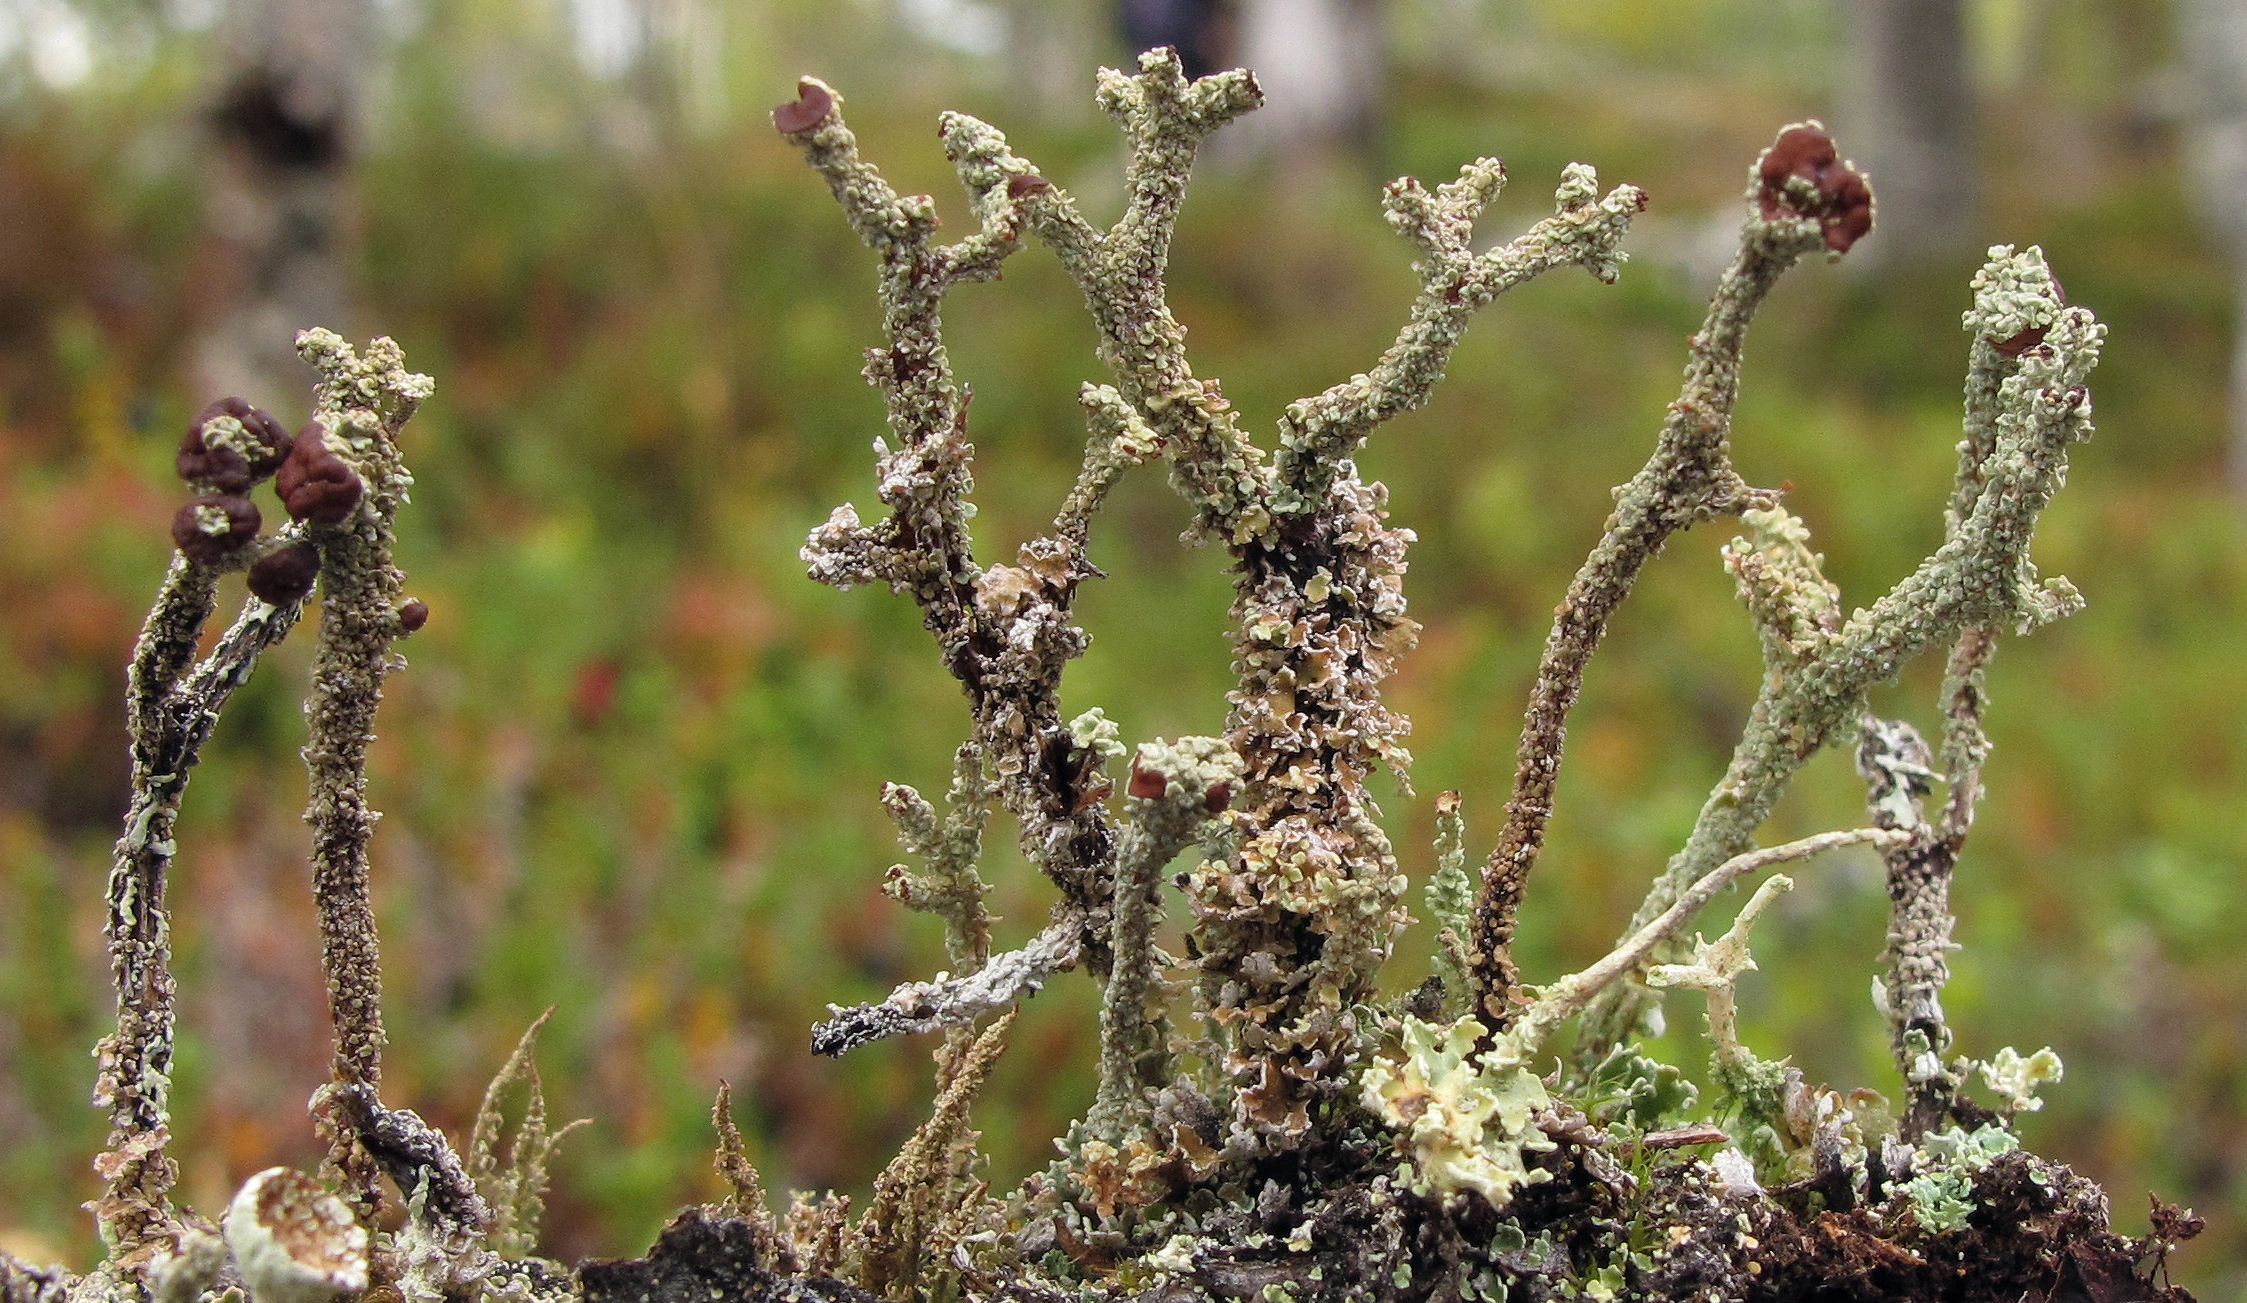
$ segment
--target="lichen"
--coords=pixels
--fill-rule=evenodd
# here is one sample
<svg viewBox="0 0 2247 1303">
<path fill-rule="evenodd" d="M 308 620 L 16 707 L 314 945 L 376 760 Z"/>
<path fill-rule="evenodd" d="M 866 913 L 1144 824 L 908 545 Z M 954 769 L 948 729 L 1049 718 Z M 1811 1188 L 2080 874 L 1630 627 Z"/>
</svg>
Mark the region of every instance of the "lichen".
<svg viewBox="0 0 2247 1303">
<path fill-rule="evenodd" d="M 1956 1127 L 1924 1137 L 1912 1161 L 1914 1174 L 1900 1186 L 1912 1215 L 1921 1227 L 1936 1234 L 1963 1230 L 1979 1206 L 1974 1197 L 1974 1177 L 2001 1155 L 2018 1150 L 2018 1140 L 2009 1130 L 1986 1124 L 1970 1132 Z"/>
<path fill-rule="evenodd" d="M 2044 1104 L 2036 1094 L 2042 1085 L 2061 1080 L 2064 1067 L 2058 1055 L 2049 1046 L 2025 1057 L 2011 1046 L 2001 1047 L 1989 1060 L 1979 1064 L 1984 1083 L 2000 1097 L 2000 1106 L 2007 1115 L 2040 1110 Z"/>
<path fill-rule="evenodd" d="M 1552 1104 L 1543 1083 L 1524 1063 L 1521 1047 L 1502 1035 L 1479 1051 L 1480 1021 L 1470 1017 L 1439 1026 L 1407 1015 L 1401 1022 L 1401 1052 L 1397 1058 L 1375 1057 L 1360 1074 L 1360 1101 L 1394 1131 L 1410 1171 L 1402 1177 L 1419 1195 L 1449 1200 L 1472 1190 L 1495 1208 L 1505 1209 L 1519 1187 L 1550 1179 L 1551 1172 L 1529 1166 L 1527 1155 L 1552 1150 L 1556 1144 L 1530 1123 L 1533 1115 Z"/>
<path fill-rule="evenodd" d="M 399 430 L 432 390 L 386 339 L 358 351 L 324 330 L 299 340 L 320 375 L 313 420 L 294 439 L 241 399 L 221 400 L 191 425 L 176 464 L 192 495 L 128 679 L 134 790 L 108 887 L 117 1030 L 101 1042 L 97 1099 L 112 1123 L 95 1209 L 111 1258 L 83 1278 L 0 1260 L 0 1303 L 243 1303 L 234 1278 L 283 1303 L 358 1294 L 417 1303 L 667 1303 L 740 1296 L 829 1303 L 1253 1298 L 1275 1303 L 1411 1298 L 1823 1297 L 1834 1279 L 1942 1289 L 1978 1265 L 1994 1298 L 2053 1291 L 2053 1270 L 2124 1272 L 2193 1232 L 2196 1218 L 2156 1206 L 2154 1247 L 2132 1250 L 2090 1184 L 2020 1153 L 2009 1124 L 2061 1070 L 2053 1052 L 1956 1055 L 1940 1004 L 1953 928 L 1948 891 L 1983 786 L 1985 673 L 1998 640 L 2075 610 L 2074 588 L 2031 563 L 2033 529 L 2090 425 L 2086 381 L 2104 331 L 2062 296 L 2039 251 L 1998 246 L 1976 281 L 1960 454 L 1937 550 L 1871 606 L 1847 607 L 1803 518 L 1734 470 L 1729 449 L 1747 326 L 1782 273 L 1816 252 L 1839 256 L 1872 229 L 1871 187 L 1815 122 L 1787 126 L 1750 170 L 1747 217 L 1658 438 L 1558 608 L 1531 694 L 1503 829 L 1475 882 L 1458 795 L 1437 798 L 1437 869 L 1425 891 L 1437 972 L 1393 1000 L 1375 981 L 1406 925 L 1406 883 L 1368 783 L 1385 769 L 1407 797 L 1406 722 L 1382 695 L 1418 630 L 1403 596 L 1409 533 L 1355 458 L 1383 423 L 1424 403 L 1473 315 L 1511 287 L 1566 266 L 1612 281 L 1643 193 L 1567 166 L 1548 215 L 1497 243 L 1476 230 L 1506 171 L 1485 157 L 1433 189 L 1400 177 L 1381 200 L 1387 223 L 1415 248 L 1418 289 L 1394 341 L 1361 372 L 1281 407 L 1269 448 L 1190 359 L 1164 283 L 1179 205 L 1200 143 L 1262 98 L 1245 71 L 1188 80 L 1175 53 L 1100 74 L 1098 101 L 1127 139 L 1126 211 L 1104 229 L 987 124 L 954 112 L 938 122 L 976 228 L 943 244 L 930 197 L 898 194 L 859 150 L 832 87 L 808 77 L 772 120 L 824 181 L 877 266 L 882 336 L 863 373 L 884 400 L 870 512 L 838 505 L 801 548 L 808 574 L 835 587 L 880 583 L 912 601 L 969 710 L 942 801 L 895 783 L 879 793 L 907 859 L 881 877 L 887 895 L 942 922 L 947 968 L 823 1020 L 812 1048 L 835 1054 L 893 1035 L 937 1033 L 935 1101 L 854 1218 L 850 1198 L 802 1193 L 776 1218 L 718 1087 L 720 1204 L 678 1217 L 646 1259 L 563 1270 L 531 1256 L 553 1143 L 527 1034 L 486 1095 L 464 1160 L 441 1130 L 381 1098 L 380 974 L 369 895 L 365 757 L 395 642 L 429 617 L 403 594 L 391 542 L 409 487 Z M 329 1149 L 321 1180 L 276 1170 L 244 1189 L 222 1239 L 171 1200 L 172 995 L 166 891 L 181 792 L 219 710 L 318 589 L 323 601 L 308 704 L 313 880 L 337 1051 L 312 1113 Z M 1742 531 L 1721 553 L 1760 641 L 1764 678 L 1732 763 L 1615 945 L 1580 970 L 1529 986 L 1511 954 L 1518 911 L 1552 811 L 1568 716 L 1610 617 L 1672 534 L 1726 516 Z M 1232 578 L 1233 687 L 1223 735 L 1129 745 L 1102 710 L 1060 710 L 1062 676 L 1091 640 L 1074 616 L 1099 510 L 1123 476 L 1159 460 Z M 1083 385 L 1084 457 L 1049 526 L 1001 560 L 975 555 L 970 388 L 953 377 L 940 309 L 1035 241 L 1082 290 L 1108 381 Z M 1823 1085 L 1748 1049 L 1736 1012 L 1749 928 L 1792 879 L 1765 880 L 1714 942 L 1691 932 L 1701 909 L 1750 876 L 1853 848 L 1884 861 L 1891 912 L 1873 999 L 1887 1025 L 1905 1098 Z M 1101 985 L 1099 1084 L 1050 1168 L 994 1195 L 970 1117 L 1024 1000 L 1072 969 Z M 1815 752 L 1854 737 L 1870 823 L 1758 846 L 1765 819 Z M 982 867 L 988 823 L 1002 813 L 1059 897 L 1044 927 L 998 950 Z M 1643 1045 L 1669 987 L 1704 991 L 1712 1056 L 1704 1093 Z M 1865 709 L 1868 689 L 1944 647 L 1940 744 Z M 208 654 L 199 652 L 219 577 L 244 569 L 254 598 Z M 292 522 L 268 536 L 249 493 L 269 474 Z M 1174 884 L 1187 905 L 1182 955 L 1156 944 Z M 1976 1068 L 2000 1105 L 1994 1114 L 1959 1095 Z M 519 1085 L 528 1099 L 510 1136 L 501 1100 Z"/>
</svg>

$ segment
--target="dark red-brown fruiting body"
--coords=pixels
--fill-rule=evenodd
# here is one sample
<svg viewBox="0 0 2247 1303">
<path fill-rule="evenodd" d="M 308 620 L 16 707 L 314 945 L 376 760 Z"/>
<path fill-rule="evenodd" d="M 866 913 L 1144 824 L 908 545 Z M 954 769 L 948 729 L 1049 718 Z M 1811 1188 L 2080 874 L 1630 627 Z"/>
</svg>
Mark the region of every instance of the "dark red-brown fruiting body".
<svg viewBox="0 0 2247 1303">
<path fill-rule="evenodd" d="M 1167 790 L 1167 778 L 1159 772 L 1141 769 L 1135 757 L 1132 765 L 1127 789 L 1128 795 L 1145 799 L 1160 799 Z"/>
<path fill-rule="evenodd" d="M 1808 124 L 1796 124 L 1785 129 L 1758 162 L 1759 207 L 1762 218 L 1773 220 L 1790 213 L 1819 220 L 1825 245 L 1836 254 L 1845 252 L 1873 227 L 1873 194 L 1863 175 L 1840 159 L 1833 142 L 1823 130 Z M 1806 204 L 1803 196 L 1788 191 L 1787 180 L 1798 177 L 1812 182 L 1816 197 Z"/>
<path fill-rule="evenodd" d="M 784 135 L 794 135 L 807 132 L 821 125 L 830 115 L 834 107 L 834 98 L 826 88 L 806 78 L 799 83 L 798 98 L 776 106 L 772 112 L 773 125 Z"/>
<path fill-rule="evenodd" d="M 176 546 L 192 561 L 204 565 L 216 564 L 258 535 L 262 518 L 256 505 L 245 497 L 231 494 L 207 494 L 183 505 L 175 515 L 171 534 Z M 224 528 L 215 534 L 205 527 L 207 510 L 214 508 L 223 513 Z"/>
<path fill-rule="evenodd" d="M 1233 788 L 1231 782 L 1219 782 L 1206 790 L 1204 804 L 1206 812 L 1213 815 L 1222 812 L 1229 805 L 1233 792 Z"/>
<path fill-rule="evenodd" d="M 354 470 L 324 445 L 324 428 L 316 421 L 308 424 L 299 432 L 292 450 L 276 477 L 275 488 L 293 519 L 333 524 L 346 520 L 362 496 L 365 488 Z"/>
<path fill-rule="evenodd" d="M 272 606 L 286 606 L 302 600 L 309 594 L 319 573 L 319 556 L 316 547 L 309 543 L 300 543 L 265 556 L 250 567 L 247 577 L 248 586 L 253 595 Z"/>
<path fill-rule="evenodd" d="M 2047 327 L 2029 327 L 2002 341 L 1992 341 L 1992 347 L 2003 356 L 2010 358 L 2019 358 L 2032 348 L 2041 344 L 2047 333 Z"/>
<path fill-rule="evenodd" d="M 292 439 L 277 419 L 237 397 L 226 397 L 209 404 L 190 424 L 177 453 L 175 467 L 180 478 L 191 483 L 207 483 L 220 493 L 242 494 L 280 467 L 292 448 Z M 257 444 L 247 453 L 235 448 L 211 445 L 205 437 L 209 424 L 225 416 L 236 419 Z"/>
<path fill-rule="evenodd" d="M 1759 178 L 1763 192 L 1764 214 L 1767 218 L 1779 216 L 1777 205 L 1785 203 L 1784 182 L 1790 176 L 1799 176 L 1816 181 L 1818 174 L 1838 161 L 1837 149 L 1824 131 L 1806 124 L 1797 124 L 1785 128 L 1758 162 Z"/>
<path fill-rule="evenodd" d="M 1034 174 L 1017 174 L 1009 178 L 1007 192 L 1010 199 L 1019 200 L 1030 194 L 1051 190 L 1053 187 L 1051 182 L 1042 176 Z"/>
<path fill-rule="evenodd" d="M 1990 341 L 1994 349 L 2007 358 L 2018 358 L 2042 343 L 2049 327 L 2029 327 L 2002 341 L 1994 340 Z M 2056 277 L 2049 277 L 2054 299 L 2061 304 L 2066 303 L 2064 288 Z"/>
<path fill-rule="evenodd" d="M 426 625 L 430 609 L 424 601 L 417 599 L 409 599 L 398 608 L 398 624 L 401 635 L 411 635 Z"/>
<path fill-rule="evenodd" d="M 1835 254 L 1844 253 L 1859 239 L 1871 231 L 1874 220 L 1874 202 L 1871 190 L 1861 174 L 1845 167 L 1838 170 L 1838 179 L 1829 188 L 1822 184 L 1821 192 L 1828 195 L 1828 211 L 1823 221 L 1824 243 Z"/>
</svg>

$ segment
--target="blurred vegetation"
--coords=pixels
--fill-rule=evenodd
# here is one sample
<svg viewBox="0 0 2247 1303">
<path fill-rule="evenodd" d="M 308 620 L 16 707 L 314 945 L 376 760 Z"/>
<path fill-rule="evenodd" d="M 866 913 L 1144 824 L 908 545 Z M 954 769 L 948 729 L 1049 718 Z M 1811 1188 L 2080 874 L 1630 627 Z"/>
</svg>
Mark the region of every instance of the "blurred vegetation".
<svg viewBox="0 0 2247 1303">
<path fill-rule="evenodd" d="M 805 583 L 794 550 L 835 502 L 868 502 L 880 403 L 855 372 L 876 331 L 870 261 L 763 117 L 807 69 L 842 87 L 870 157 L 965 220 L 928 125 L 940 106 L 981 113 L 1079 195 L 1117 197 L 1115 140 L 1088 107 L 1092 61 L 1121 59 L 1089 4 L 1000 6 L 1082 56 L 1066 68 L 953 51 L 875 0 L 664 3 L 655 45 L 602 44 L 588 7 L 510 0 L 389 2 L 353 206 L 357 333 L 391 333 L 440 388 L 412 429 L 417 499 L 401 524 L 411 590 L 433 608 L 387 701 L 372 799 L 392 1039 L 386 1095 L 459 1132 L 520 1029 L 555 1005 L 540 1057 L 558 1113 L 596 1119 L 562 1153 L 546 1248 L 559 1256 L 639 1252 L 674 1205 L 711 1194 L 709 1104 L 725 1077 L 772 1185 L 862 1187 L 927 1104 L 929 1046 L 887 1043 L 829 1063 L 804 1048 L 823 1003 L 869 998 L 942 962 L 937 935 L 877 892 L 895 850 L 873 797 L 884 779 L 939 789 L 966 714 L 904 601 Z M 1947 1001 L 1966 1050 L 2054 1045 L 2069 1067 L 2027 1140 L 2108 1184 L 2124 1227 L 2142 1227 L 2148 1188 L 2211 1216 L 2179 1280 L 2227 1297 L 2247 1283 L 2247 818 L 2247 521 L 2219 484 L 2228 273 L 2193 232 L 2166 123 L 2137 107 L 2168 55 L 2162 7 L 2118 0 L 1975 5 L 1993 239 L 2036 243 L 2113 332 L 2096 384 L 2100 431 L 2046 522 L 2039 560 L 2089 595 L 2088 612 L 2001 651 L 1993 670 L 1991 791 L 1955 889 L 1963 944 Z M 1410 594 L 1427 633 L 1399 679 L 1424 793 L 1458 787 L 1478 838 L 1494 836 L 1522 701 L 1551 605 L 1659 422 L 1705 291 L 1686 254 L 1731 217 L 1744 167 L 1781 122 L 1833 110 L 1839 21 L 1824 3 L 1419 2 L 1393 8 L 1395 55 L 1378 158 L 1286 169 L 1240 160 L 1206 169 L 1186 207 L 1171 282 L 1204 373 L 1252 415 L 1366 367 L 1405 312 L 1409 254 L 1378 219 L 1377 184 L 1400 171 L 1440 180 L 1475 153 L 1504 153 L 1517 186 L 1496 221 L 1527 223 L 1571 158 L 1648 187 L 1655 201 L 1622 284 L 1537 283 L 1480 321 L 1430 408 L 1389 428 L 1363 459 L 1419 537 Z M 198 405 L 184 363 L 212 296 L 198 185 L 208 6 L 16 4 L 0 91 L 0 1243 L 22 1254 L 90 1262 L 91 1045 L 108 1018 L 99 897 L 124 788 L 120 668 L 167 555 L 175 434 Z M 186 1199 L 208 1210 L 260 1166 L 317 1159 L 301 1107 L 327 1056 L 299 818 L 303 647 L 283 647 L 229 712 L 187 797 L 175 894 L 184 1033 L 177 1074 Z M 1936 542 L 1952 466 L 1969 263 L 1864 280 L 1839 267 L 1797 271 L 1758 324 L 1735 442 L 1744 473 L 1792 492 L 1852 601 L 1881 591 Z M 1705 530 L 1673 547 L 1625 610 L 1590 677 L 1521 949 L 1533 979 L 1601 953 L 1717 776 L 1755 688 L 1754 644 Z M 1220 566 L 1174 543 L 1186 512 L 1152 472 L 1125 486 L 1094 533 L 1111 575 L 1079 603 L 1097 642 L 1068 689 L 1139 737 L 1219 729 L 1228 679 Z M 1072 394 L 1097 368 L 1073 290 L 1038 251 L 953 301 L 954 362 L 975 386 L 982 555 L 1004 558 L 1065 492 L 1083 431 Z M 1832 1084 L 1894 1087 L 1868 990 L 1885 916 L 1876 861 L 1818 866 L 1766 921 L 1744 1000 L 1751 1043 Z M 1000 1183 L 1034 1167 L 1092 1092 L 1090 983 L 1068 979 L 1029 1007 L 978 1118 Z M 1773 836 L 1861 823 L 1861 789 L 1838 753 L 1808 773 Z M 1026 936 L 1049 902 L 1032 872 L 998 866 L 1001 929 Z M 1394 798 L 1387 812 L 1414 873 L 1429 869 L 1427 802 Z M 1935 674 L 1923 667 L 1882 704 L 1930 723 Z M 1667 1051 L 1697 1064 L 1698 1005 L 1678 1001 Z M 307 394 L 248 395 L 295 423 Z M 1424 973 L 1417 935 L 1393 982 Z"/>
</svg>

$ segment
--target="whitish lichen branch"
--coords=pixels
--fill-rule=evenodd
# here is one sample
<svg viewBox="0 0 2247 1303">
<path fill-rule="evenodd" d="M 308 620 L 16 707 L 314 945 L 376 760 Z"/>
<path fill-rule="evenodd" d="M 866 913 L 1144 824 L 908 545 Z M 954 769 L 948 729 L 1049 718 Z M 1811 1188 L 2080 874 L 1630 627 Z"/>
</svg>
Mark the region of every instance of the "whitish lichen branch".
<svg viewBox="0 0 2247 1303">
<path fill-rule="evenodd" d="M 1563 1022 L 1580 1013 L 1623 978 L 1648 966 L 1660 947 L 1678 936 L 1703 906 L 1740 877 L 1767 868 L 1853 845 L 1892 846 L 1908 840 L 1906 834 L 1877 827 L 1824 833 L 1735 855 L 1690 884 L 1660 913 L 1636 929 L 1599 961 L 1546 987 L 1520 1011 L 1511 1031 L 1526 1045 L 1539 1045 Z"/>
<path fill-rule="evenodd" d="M 1725 553 L 1764 641 L 1767 676 L 1729 768 L 1703 807 L 1692 835 L 1648 893 L 1633 927 L 1663 912 L 1697 876 L 1747 845 L 1799 767 L 1862 717 L 1864 694 L 1930 647 L 1977 629 L 2010 625 L 2023 633 L 2076 610 L 2081 600 L 2065 578 L 2043 579 L 2028 554 L 2035 521 L 2065 478 L 2068 446 L 2091 433 L 2087 379 L 2105 330 L 2082 308 L 2065 307 L 2039 251 L 1998 246 L 1975 281 L 1976 303 L 1964 320 L 1975 342 L 1969 366 L 1969 438 L 1961 443 L 1961 472 L 1945 543 L 1879 600 L 1840 619 L 1838 597 L 1821 576 L 1803 523 L 1779 509 L 1750 513 L 1751 538 L 1736 540 Z M 1595 1011 L 1582 1047 L 1595 1057 L 1624 1039 L 1651 1003 L 1643 990 L 1619 991 Z M 1992 392 L 1987 448 L 1971 434 L 1977 411 L 1972 394 Z M 2015 351 L 2027 331 L 2045 332 Z"/>
<path fill-rule="evenodd" d="M 1689 963 L 1651 966 L 1645 973 L 1646 984 L 1656 987 L 1684 987 L 1703 991 L 1707 998 L 1707 1020 L 1718 1079 L 1740 1079 L 1754 1060 L 1737 1033 L 1736 983 L 1741 975 L 1756 968 L 1747 945 L 1748 930 L 1778 896 L 1792 889 L 1793 879 L 1779 873 L 1764 881 L 1739 911 L 1731 927 L 1713 943 L 1696 938 Z"/>
<path fill-rule="evenodd" d="M 964 1025 L 983 1015 L 1008 1008 L 1030 997 L 1055 975 L 1074 967 L 1080 957 L 1080 926 L 1071 918 L 1047 925 L 1023 947 L 994 957 L 970 974 L 958 977 L 940 973 L 932 981 L 904 983 L 879 1003 L 849 1007 L 830 1006 L 830 1017 L 813 1028 L 811 1045 L 817 1054 L 835 1055 L 889 1036 L 928 1032 Z"/>
</svg>

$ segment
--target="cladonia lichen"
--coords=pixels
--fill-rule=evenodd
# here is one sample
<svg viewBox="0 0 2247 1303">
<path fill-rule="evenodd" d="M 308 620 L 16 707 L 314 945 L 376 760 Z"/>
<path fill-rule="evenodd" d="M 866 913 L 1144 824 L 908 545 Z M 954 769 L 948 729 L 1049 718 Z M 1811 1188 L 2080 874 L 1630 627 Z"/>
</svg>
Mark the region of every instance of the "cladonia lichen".
<svg viewBox="0 0 2247 1303">
<path fill-rule="evenodd" d="M 881 334 L 863 372 L 883 400 L 869 511 L 838 505 L 800 549 L 809 576 L 837 587 L 879 583 L 912 602 L 967 710 L 941 799 L 893 782 L 878 792 L 907 860 L 880 875 L 886 895 L 942 924 L 945 967 L 820 1021 L 811 1048 L 836 1055 L 892 1037 L 933 1032 L 934 1101 L 865 1199 L 800 1194 L 776 1216 L 718 1085 L 719 1203 L 682 1212 L 646 1257 L 561 1268 L 533 1256 L 554 1131 L 525 1037 L 488 1092 L 466 1149 L 381 1094 L 381 978 L 371 903 L 366 761 L 384 681 L 428 608 L 406 597 L 392 542 L 410 484 L 399 436 L 432 387 L 387 339 L 358 351 L 324 330 L 299 339 L 321 380 L 298 434 L 237 398 L 199 415 L 176 460 L 191 496 L 127 679 L 133 787 L 106 899 L 117 1027 L 100 1042 L 96 1099 L 111 1124 L 94 1211 L 111 1256 L 83 1278 L 0 1259 L 0 1303 L 241 1303 L 237 1280 L 267 1303 L 703 1303 L 717 1297 L 832 1303 L 1483 1300 L 1853 1297 L 1951 1297 L 1963 1279 L 1995 1298 L 2046 1297 L 2066 1281 L 2130 1281 L 2197 1223 L 2157 1204 L 2155 1249 L 2116 1237 L 2095 1187 L 2024 1153 L 2009 1126 L 2061 1072 L 2053 1052 L 1957 1054 L 1940 999 L 1955 938 L 1948 897 L 1984 783 L 1986 671 L 1999 641 L 2069 614 L 2081 599 L 2031 561 L 2034 527 L 2085 436 L 2103 327 L 2064 299 L 2039 250 L 1997 246 L 1974 283 L 1963 428 L 1939 546 L 1884 595 L 1852 609 L 1781 491 L 1748 485 L 1730 458 L 1746 333 L 1780 276 L 1813 254 L 1840 255 L 1873 229 L 1871 186 L 1815 122 L 1789 125 L 1752 165 L 1737 253 L 1691 340 L 1679 396 L 1556 610 L 1531 690 L 1503 825 L 1477 876 L 1458 794 L 1435 801 L 1437 869 L 1424 893 L 1436 973 L 1397 996 L 1376 981 L 1406 927 L 1407 884 L 1369 784 L 1383 770 L 1407 798 L 1406 722 L 1382 694 L 1419 631 L 1403 595 L 1410 533 L 1356 458 L 1385 422 L 1424 403 L 1474 314 L 1536 275 L 1573 267 L 1612 282 L 1644 194 L 1568 165 L 1547 213 L 1507 240 L 1479 228 L 1507 173 L 1483 157 L 1432 189 L 1407 176 L 1387 186 L 1381 209 L 1414 252 L 1417 288 L 1392 343 L 1361 372 L 1278 408 L 1268 447 L 1191 359 L 1165 283 L 1180 202 L 1202 141 L 1262 100 L 1245 70 L 1192 79 L 1167 49 L 1100 75 L 1096 99 L 1126 138 L 1125 211 L 1104 228 L 987 123 L 950 112 L 938 134 L 966 192 L 972 230 L 943 243 L 931 197 L 900 194 L 860 152 L 835 90 L 808 76 L 772 121 L 826 184 L 876 265 Z M 246 1186 L 219 1235 L 171 1199 L 172 990 L 167 893 L 183 791 L 219 711 L 318 592 L 319 632 L 307 694 L 310 862 L 336 1053 L 312 1109 L 327 1154 L 319 1178 L 277 1168 Z M 1732 760 L 1614 946 L 1573 973 L 1524 983 L 1512 943 L 1555 802 L 1568 720 L 1610 618 L 1672 534 L 1726 517 L 1740 527 L 1721 555 L 1760 643 L 1763 675 Z M 1222 734 L 1129 744 L 1102 709 L 1061 712 L 1063 675 L 1091 643 L 1074 606 L 1095 565 L 1094 521 L 1120 478 L 1159 461 L 1231 580 L 1232 682 Z M 1084 455 L 1049 524 L 1002 559 L 976 555 L 969 397 L 945 347 L 942 308 L 1036 242 L 1082 292 L 1105 378 L 1083 384 Z M 1884 938 L 1863 948 L 1904 1098 L 1816 1083 L 1791 1061 L 1750 1052 L 1738 1009 L 1750 927 L 1793 882 L 1769 876 L 1713 942 L 1691 931 L 1702 909 L 1751 876 L 1841 853 L 1881 857 L 1890 905 Z M 1073 970 L 1099 985 L 1097 1081 L 1048 1169 L 994 1192 L 971 1115 L 1032 995 Z M 1869 823 L 1758 845 L 1791 779 L 1823 748 L 1853 742 Z M 999 815 L 1055 893 L 1050 916 L 1009 943 L 986 904 L 985 833 Z M 1646 1039 L 1670 987 L 1705 992 L 1711 1067 L 1700 1091 Z M 1867 710 L 1868 691 L 1941 649 L 1940 741 Z M 244 571 L 252 598 L 205 651 L 220 577 Z M 268 535 L 252 493 L 268 476 L 291 522 Z M 1998 1109 L 1961 1097 L 1977 1068 Z"/>
<path fill-rule="evenodd" d="M 1552 1104 L 1543 1082 L 1524 1064 L 1521 1047 L 1502 1035 L 1486 1049 L 1476 1049 L 1482 1025 L 1471 1017 L 1438 1026 L 1407 1015 L 1401 1022 L 1402 1053 L 1397 1059 L 1375 1058 L 1360 1074 L 1362 1102 L 1396 1132 L 1409 1169 L 1404 1179 L 1420 1195 L 1444 1200 L 1472 1190 L 1498 1209 L 1508 1206 L 1517 1187 L 1550 1179 L 1551 1172 L 1529 1167 L 1526 1155 L 1555 1149 L 1555 1142 L 1530 1125 L 1534 1115 Z"/>
</svg>

